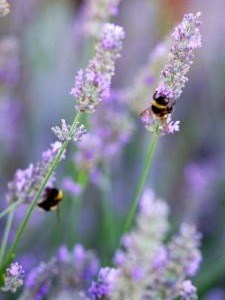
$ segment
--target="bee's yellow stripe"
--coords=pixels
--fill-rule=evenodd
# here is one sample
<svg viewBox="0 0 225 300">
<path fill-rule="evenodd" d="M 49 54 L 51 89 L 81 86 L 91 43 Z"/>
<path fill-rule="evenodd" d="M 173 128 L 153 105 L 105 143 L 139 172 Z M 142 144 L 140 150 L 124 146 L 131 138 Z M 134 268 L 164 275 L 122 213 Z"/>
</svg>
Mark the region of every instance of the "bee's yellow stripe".
<svg viewBox="0 0 225 300">
<path fill-rule="evenodd" d="M 158 104 L 154 99 L 152 102 L 152 105 L 160 109 L 164 109 L 168 106 L 166 105 L 164 105 Z"/>
<path fill-rule="evenodd" d="M 57 195 L 54 200 L 58 201 L 57 200 L 59 201 L 62 200 L 63 196 L 63 194 L 62 190 L 59 190 Z"/>
</svg>

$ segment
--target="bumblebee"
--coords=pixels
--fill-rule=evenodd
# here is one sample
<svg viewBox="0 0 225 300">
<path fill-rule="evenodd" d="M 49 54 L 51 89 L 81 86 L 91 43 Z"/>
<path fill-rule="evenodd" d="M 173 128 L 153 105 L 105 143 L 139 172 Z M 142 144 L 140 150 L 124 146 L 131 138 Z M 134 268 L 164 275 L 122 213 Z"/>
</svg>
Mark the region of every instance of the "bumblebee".
<svg viewBox="0 0 225 300">
<path fill-rule="evenodd" d="M 157 91 L 156 91 L 153 96 L 153 100 L 150 106 L 140 114 L 140 117 L 144 120 L 142 121 L 147 122 L 151 116 L 154 116 L 158 118 L 162 121 L 164 121 L 168 116 L 168 115 L 172 113 L 175 102 L 163 95 L 157 96 Z"/>
<path fill-rule="evenodd" d="M 44 191 L 44 194 L 42 200 L 37 205 L 41 208 L 46 211 L 54 211 L 58 209 L 58 206 L 60 202 L 63 198 L 63 191 L 56 188 L 52 188 L 46 187 Z"/>
</svg>

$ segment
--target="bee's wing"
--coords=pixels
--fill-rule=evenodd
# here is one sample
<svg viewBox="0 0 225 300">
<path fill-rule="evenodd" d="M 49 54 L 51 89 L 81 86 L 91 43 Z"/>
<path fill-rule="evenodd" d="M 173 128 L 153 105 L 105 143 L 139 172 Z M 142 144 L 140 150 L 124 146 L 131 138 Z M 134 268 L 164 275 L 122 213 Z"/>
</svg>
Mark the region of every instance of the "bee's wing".
<svg viewBox="0 0 225 300">
<path fill-rule="evenodd" d="M 140 115 L 140 117 L 142 121 L 145 125 L 151 125 L 153 121 L 153 116 L 151 107 L 149 107 L 143 111 Z"/>
</svg>

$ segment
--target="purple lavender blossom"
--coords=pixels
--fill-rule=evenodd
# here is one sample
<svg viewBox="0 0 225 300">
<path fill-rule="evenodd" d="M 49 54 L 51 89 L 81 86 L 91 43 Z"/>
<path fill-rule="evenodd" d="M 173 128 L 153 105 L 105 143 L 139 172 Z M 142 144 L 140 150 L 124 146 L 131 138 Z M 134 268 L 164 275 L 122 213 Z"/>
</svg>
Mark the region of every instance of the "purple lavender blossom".
<svg viewBox="0 0 225 300">
<path fill-rule="evenodd" d="M 96 283 L 92 283 L 91 288 L 90 286 L 89 292 L 93 298 L 94 300 L 98 300 L 111 299 L 111 296 L 115 287 L 116 283 L 119 278 L 119 270 L 117 270 L 113 268 L 101 268 L 101 269 L 98 276 L 98 282 Z"/>
<path fill-rule="evenodd" d="M 190 280 L 184 280 L 188 276 L 193 276 L 196 272 L 199 266 L 200 259 L 199 244 L 199 235 L 192 226 L 184 225 L 181 227 L 180 234 L 172 239 L 172 241 L 166 244 L 164 242 L 168 228 L 168 223 L 167 219 L 168 213 L 168 206 L 161 200 L 156 198 L 153 192 L 149 191 L 144 192 L 140 205 L 140 211 L 137 217 L 137 226 L 129 233 L 124 236 L 122 240 L 123 250 L 118 250 L 115 257 L 116 269 L 106 269 L 107 271 L 114 270 L 116 277 L 109 276 L 103 272 L 99 273 L 98 281 L 92 285 L 89 291 L 94 299 L 105 299 L 109 300 L 130 299 L 176 299 L 180 296 L 184 300 L 194 300 L 196 296 L 196 289 L 192 284 Z"/>
<path fill-rule="evenodd" d="M 59 250 L 57 255 L 57 259 L 59 268 L 58 280 L 62 286 L 70 285 L 71 288 L 81 289 L 81 288 L 86 286 L 88 281 L 92 279 L 97 273 L 99 269 L 99 262 L 94 253 L 90 251 L 85 250 L 83 246 L 78 244 L 74 248 L 72 253 L 69 252 L 66 246 L 62 246 Z"/>
<path fill-rule="evenodd" d="M 197 232 L 194 226 L 186 225 L 188 224 L 182 224 L 179 235 L 173 238 L 168 247 L 169 251 L 170 260 L 170 264 L 168 265 L 168 269 L 175 274 L 180 277 L 184 272 L 188 276 L 192 276 L 196 275 L 197 271 L 198 271 L 201 260 L 201 254 L 198 248 L 200 244 L 200 240 L 201 236 Z M 182 264 L 180 263 L 182 260 Z"/>
<path fill-rule="evenodd" d="M 55 259 L 51 259 L 47 264 L 43 263 L 40 263 L 40 265 L 34 269 L 29 273 L 25 282 L 26 291 L 27 299 L 40 300 L 41 300 L 47 295 L 52 284 L 53 279 L 54 279 L 58 272 L 57 264 Z"/>
<path fill-rule="evenodd" d="M 188 72 L 193 61 L 194 56 L 193 51 L 201 46 L 201 36 L 199 29 L 201 22 L 199 19 L 201 15 L 199 12 L 195 14 L 186 14 L 183 19 L 181 23 L 176 27 L 172 35 L 174 40 L 171 46 L 167 62 L 161 74 L 161 80 L 156 90 L 156 98 L 160 97 L 166 97 L 171 101 L 171 105 L 174 105 L 175 102 L 180 96 L 187 80 L 186 73 Z M 151 131 L 158 131 L 162 135 L 169 133 L 173 133 L 179 130 L 179 123 L 175 122 L 171 122 L 170 115 L 168 115 L 169 119 L 162 120 L 153 114 L 148 118 L 142 119 L 146 123 L 146 127 Z"/>
<path fill-rule="evenodd" d="M 0 15 L 1 17 L 5 16 L 9 13 L 10 9 L 10 6 L 7 0 L 0 0 Z"/>
<path fill-rule="evenodd" d="M 55 158 L 62 145 L 59 141 L 51 144 L 51 148 L 46 151 L 42 153 L 42 161 L 37 163 L 36 165 L 30 164 L 28 168 L 23 170 L 19 169 L 17 170 L 12 181 L 8 183 L 8 190 L 6 194 L 6 199 L 9 204 L 16 201 L 20 199 L 22 203 L 23 202 L 28 203 L 32 202 L 41 183 L 48 171 L 54 158 Z M 55 180 L 55 175 L 53 174 L 49 180 L 47 184 L 48 187 L 52 187 Z M 64 158 L 65 156 L 61 157 Z"/>
<path fill-rule="evenodd" d="M 72 89 L 70 93 L 76 98 L 76 104 L 75 108 L 79 111 L 94 112 L 96 105 L 104 99 L 108 97 L 111 83 L 111 79 L 114 74 L 115 67 L 115 63 L 116 59 L 120 56 L 119 52 L 121 51 L 122 47 L 122 41 L 124 37 L 124 32 L 122 28 L 118 26 L 111 24 L 105 24 L 100 38 L 99 42 L 96 47 L 96 54 L 94 58 L 90 61 L 86 70 L 80 70 L 75 78 L 75 85 Z"/>
<path fill-rule="evenodd" d="M 184 300 L 197 300 L 197 295 L 196 293 L 197 291 L 196 286 L 195 288 L 190 280 L 186 280 L 182 283 L 181 292 L 181 299 Z"/>
<path fill-rule="evenodd" d="M 15 293 L 19 287 L 23 285 L 24 271 L 22 267 L 16 262 L 10 264 L 9 268 L 6 269 L 6 274 L 4 280 L 4 285 L 2 289 L 4 291 L 10 291 L 13 293 Z"/>
</svg>

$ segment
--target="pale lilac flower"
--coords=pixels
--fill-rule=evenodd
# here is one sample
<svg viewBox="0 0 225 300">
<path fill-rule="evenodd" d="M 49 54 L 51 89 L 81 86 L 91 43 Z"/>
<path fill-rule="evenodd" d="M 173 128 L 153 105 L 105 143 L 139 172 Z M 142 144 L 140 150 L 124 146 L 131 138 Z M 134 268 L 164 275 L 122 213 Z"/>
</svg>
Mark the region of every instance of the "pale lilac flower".
<svg viewBox="0 0 225 300">
<path fill-rule="evenodd" d="M 172 35 L 173 39 L 174 39 L 171 45 L 168 60 L 161 74 L 161 79 L 157 88 L 155 96 L 156 98 L 160 97 L 164 97 L 169 99 L 169 105 L 173 106 L 175 102 L 180 96 L 187 80 L 186 74 L 189 70 L 194 58 L 194 49 L 201 47 L 201 35 L 199 29 L 201 22 L 199 19 L 201 15 L 199 12 L 195 14 L 186 14 L 183 19 L 181 23 L 176 27 Z M 167 133 L 173 133 L 179 130 L 178 122 L 172 123 L 170 119 L 162 120 L 153 114 L 149 116 L 150 120 L 142 119 L 146 123 L 146 127 L 151 131 L 156 131 L 163 135 Z"/>
<path fill-rule="evenodd" d="M 27 169 L 18 169 L 15 174 L 13 180 L 7 184 L 8 189 L 6 195 L 6 199 L 9 204 L 16 201 L 20 199 L 22 203 L 23 202 L 28 203 L 32 202 L 40 185 L 48 171 L 51 164 L 61 148 L 62 144 L 58 141 L 52 144 L 51 143 L 51 148 L 46 151 L 42 153 L 42 161 L 35 164 L 30 164 Z M 55 177 L 54 172 L 53 174 L 47 183 L 47 187 L 52 187 L 55 181 Z M 62 159 L 65 158 L 65 153 L 62 157 Z"/>
<path fill-rule="evenodd" d="M 166 203 L 156 197 L 152 191 L 149 190 L 144 193 L 140 203 L 140 210 L 137 219 L 137 225 L 131 232 L 126 234 L 122 239 L 122 250 L 117 251 L 115 257 L 116 268 L 117 274 L 116 278 L 109 276 L 103 272 L 104 276 L 100 272 L 97 283 L 93 283 L 89 291 L 94 299 L 120 300 L 121 299 L 157 299 L 174 300 L 182 296 L 184 300 L 195 300 L 194 295 L 196 295 L 196 289 L 189 280 L 184 280 L 189 276 L 193 276 L 196 272 L 199 266 L 200 259 L 199 244 L 199 235 L 192 226 L 182 225 L 179 235 L 173 238 L 171 242 L 166 243 L 164 242 L 168 228 L 168 207 Z"/>
<path fill-rule="evenodd" d="M 94 37 L 98 37 L 100 33 L 102 27 L 104 23 L 105 23 L 109 20 L 110 16 L 112 16 L 116 15 L 118 11 L 118 7 L 120 0 L 87 0 L 85 4 L 84 11 L 84 18 L 85 18 L 83 27 L 86 34 Z"/>
<path fill-rule="evenodd" d="M 122 48 L 122 41 L 124 38 L 124 32 L 122 27 L 116 26 L 112 24 L 105 24 L 99 41 L 96 47 L 96 54 L 94 58 L 89 62 L 88 66 L 85 71 L 80 70 L 75 78 L 75 84 L 70 93 L 75 97 L 76 103 L 75 108 L 79 111 L 94 112 L 96 105 L 109 95 L 111 79 L 114 74 L 115 70 L 115 62 L 118 57 L 120 57 L 120 52 Z"/>
<path fill-rule="evenodd" d="M 52 282 L 58 272 L 58 268 L 56 263 L 56 259 L 51 259 L 47 264 L 43 262 L 39 264 L 39 266 L 32 270 L 28 275 L 25 282 L 26 292 L 26 299 L 41 300 L 49 293 L 49 289 L 51 288 Z"/>
<path fill-rule="evenodd" d="M 100 273 L 99 271 L 98 279 L 97 283 L 92 283 L 91 288 L 90 286 L 89 292 L 93 298 L 94 300 L 107 299 L 111 299 L 111 295 L 113 294 L 114 288 L 115 290 L 117 280 L 119 280 L 119 270 L 117 270 L 113 268 L 107 268 L 101 268 Z"/>
<path fill-rule="evenodd" d="M 198 270 L 201 260 L 201 254 L 198 248 L 199 248 L 201 236 L 196 230 L 194 226 L 186 225 L 188 224 L 183 224 L 178 235 L 174 237 L 168 246 L 170 258 L 170 263 L 167 269 L 179 276 L 184 273 L 189 276 L 195 276 Z"/>
<path fill-rule="evenodd" d="M 73 295 L 79 295 L 80 298 L 75 299 L 87 299 L 85 296 L 85 292 L 90 283 L 94 278 L 99 270 L 99 261 L 94 253 L 95 252 L 85 250 L 84 247 L 78 244 L 74 248 L 71 253 L 65 245 L 60 247 L 56 256 L 46 263 L 40 263 L 39 266 L 32 270 L 28 275 L 25 284 L 25 288 L 21 296 L 20 300 L 28 299 L 37 300 L 41 300 L 45 298 L 52 299 L 62 291 L 71 291 Z"/>
<path fill-rule="evenodd" d="M 197 300 L 198 298 L 196 293 L 197 291 L 196 286 L 195 288 L 190 280 L 186 280 L 182 283 L 180 295 L 182 300 Z"/>
<path fill-rule="evenodd" d="M 51 128 L 51 129 L 53 132 L 61 142 L 65 141 L 69 141 L 72 140 L 76 142 L 76 141 L 80 141 L 83 135 L 87 133 L 87 129 L 81 124 L 80 126 L 79 122 L 76 123 L 75 128 L 73 132 L 71 132 L 71 125 L 67 125 L 64 119 L 61 119 L 61 128 L 57 126 Z"/>
<path fill-rule="evenodd" d="M 59 250 L 57 256 L 59 272 L 57 279 L 60 283 L 61 286 L 70 286 L 70 288 L 77 289 L 85 288 L 90 280 L 96 275 L 99 269 L 99 261 L 94 253 L 95 252 L 85 250 L 83 246 L 79 244 L 76 244 L 71 254 L 68 250 L 66 246 L 62 246 Z"/>
<path fill-rule="evenodd" d="M 15 263 L 11 263 L 9 267 L 6 269 L 6 273 L 4 279 L 4 285 L 2 289 L 4 291 L 9 291 L 13 293 L 15 293 L 19 287 L 23 285 L 24 280 L 24 271 L 21 265 L 19 265 L 16 261 Z"/>
<path fill-rule="evenodd" d="M 5 16 L 9 13 L 10 9 L 10 5 L 7 0 L 0 0 L 0 15 L 1 17 Z"/>
</svg>

